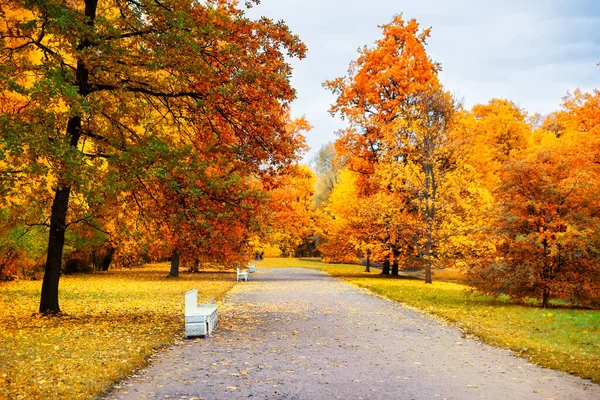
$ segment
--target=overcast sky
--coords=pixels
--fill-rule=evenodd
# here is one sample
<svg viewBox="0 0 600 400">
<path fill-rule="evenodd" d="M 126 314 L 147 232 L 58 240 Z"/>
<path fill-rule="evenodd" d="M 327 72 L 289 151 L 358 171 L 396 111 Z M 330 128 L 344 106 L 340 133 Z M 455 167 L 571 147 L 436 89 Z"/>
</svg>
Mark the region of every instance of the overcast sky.
<svg viewBox="0 0 600 400">
<path fill-rule="evenodd" d="M 442 65 L 441 80 L 468 108 L 496 97 L 509 99 L 528 112 L 546 114 L 559 108 L 563 96 L 577 88 L 587 92 L 600 88 L 600 71 L 597 65 L 600 61 L 600 0 L 330 0 L 261 0 L 261 4 L 246 12 L 250 17 L 265 16 L 275 20 L 284 20 L 293 32 L 305 42 L 308 48 L 307 58 L 301 61 L 293 61 L 292 85 L 297 89 L 297 98 L 292 107 L 292 116 L 305 116 L 314 128 L 306 136 L 311 150 L 304 159 L 308 161 L 323 144 L 336 140 L 335 131 L 343 127 L 344 122 L 330 116 L 327 110 L 336 98 L 321 86 L 325 80 L 346 75 L 349 62 L 357 58 L 357 49 L 365 45 L 371 47 L 381 36 L 379 25 L 389 23 L 395 14 L 403 13 L 406 20 L 416 18 L 422 27 L 432 27 L 427 49 L 431 57 Z"/>
</svg>

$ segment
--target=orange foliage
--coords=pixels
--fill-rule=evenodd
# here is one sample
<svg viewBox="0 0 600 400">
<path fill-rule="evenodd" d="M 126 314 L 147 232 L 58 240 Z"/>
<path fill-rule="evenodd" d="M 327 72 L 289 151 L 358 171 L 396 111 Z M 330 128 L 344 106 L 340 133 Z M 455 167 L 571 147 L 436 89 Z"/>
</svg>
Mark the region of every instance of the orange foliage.
<svg viewBox="0 0 600 400">
<path fill-rule="evenodd" d="M 269 192 L 269 197 L 263 211 L 262 220 L 262 228 L 253 241 L 254 250 L 261 252 L 267 244 L 278 247 L 285 256 L 294 256 L 299 247 L 306 246 L 308 254 L 313 251 L 313 236 L 315 232 L 313 201 L 315 178 L 314 173 L 305 165 L 293 165 L 288 168 L 273 182 Z"/>
<path fill-rule="evenodd" d="M 477 289 L 496 296 L 499 290 L 516 299 L 523 300 L 531 297 L 539 299 L 543 307 L 547 307 L 551 298 L 556 296 L 585 304 L 600 303 L 600 266 L 597 261 L 600 242 L 600 217 L 597 212 L 600 208 L 597 194 L 600 189 L 600 167 L 594 160 L 594 153 L 582 142 L 560 139 L 550 145 L 534 147 L 519 156 L 512 157 L 503 167 L 501 173 L 502 183 L 497 193 L 500 204 L 495 237 L 497 252 L 495 259 L 470 272 Z"/>
<path fill-rule="evenodd" d="M 21 107 L 1 105 L 0 124 L 3 128 L 0 148 L 12 158 L 0 162 L 21 166 L 25 173 L 3 182 L 0 192 L 12 194 L 19 185 L 34 189 L 31 193 L 45 199 L 43 220 L 49 217 L 48 251 L 40 311 L 58 313 L 58 285 L 69 227 L 78 222 L 88 223 L 107 234 L 123 236 L 157 236 L 165 244 L 191 252 L 201 247 L 206 257 L 226 259 L 242 254 L 242 244 L 252 224 L 250 216 L 258 198 L 248 186 L 251 179 L 269 179 L 285 166 L 296 161 L 304 147 L 301 123 L 289 122 L 289 105 L 296 95 L 288 80 L 292 69 L 285 57 L 304 58 L 305 46 L 284 24 L 266 19 L 249 20 L 234 0 L 184 1 L 179 0 L 126 2 L 111 1 L 55 2 L 23 2 L 16 0 L 0 0 L 0 40 L 1 100 L 23 101 Z M 145 214 L 146 219 L 157 218 L 160 229 L 143 227 L 139 233 L 114 230 L 139 226 L 138 216 Z M 136 211 L 119 212 L 129 206 L 144 208 Z M 135 217 L 123 225 L 124 216 Z"/>
</svg>

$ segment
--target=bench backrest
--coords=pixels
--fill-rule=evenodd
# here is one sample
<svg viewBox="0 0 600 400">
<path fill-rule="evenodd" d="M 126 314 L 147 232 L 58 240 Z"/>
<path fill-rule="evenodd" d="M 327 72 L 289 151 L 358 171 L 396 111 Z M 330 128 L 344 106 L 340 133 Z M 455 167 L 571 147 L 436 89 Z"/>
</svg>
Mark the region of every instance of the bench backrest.
<svg viewBox="0 0 600 400">
<path fill-rule="evenodd" d="M 195 312 L 197 308 L 197 300 L 198 290 L 194 289 L 187 292 L 186 291 L 185 298 L 185 314 L 191 314 Z"/>
</svg>

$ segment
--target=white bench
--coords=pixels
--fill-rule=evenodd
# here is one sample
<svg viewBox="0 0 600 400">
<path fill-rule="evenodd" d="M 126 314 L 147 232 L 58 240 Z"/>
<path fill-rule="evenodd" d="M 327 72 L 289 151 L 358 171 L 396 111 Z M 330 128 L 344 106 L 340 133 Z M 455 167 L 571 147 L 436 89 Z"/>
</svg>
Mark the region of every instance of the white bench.
<svg viewBox="0 0 600 400">
<path fill-rule="evenodd" d="M 247 282 L 248 280 L 248 271 L 241 271 L 239 267 L 237 267 L 237 281 L 243 280 Z"/>
<path fill-rule="evenodd" d="M 253 264 L 249 263 L 248 266 L 248 271 L 249 273 L 253 273 L 256 272 L 256 266 Z"/>
<path fill-rule="evenodd" d="M 186 337 L 205 336 L 211 333 L 217 324 L 218 316 L 216 303 L 212 302 L 197 306 L 198 289 L 189 290 L 185 295 L 185 333 Z"/>
</svg>

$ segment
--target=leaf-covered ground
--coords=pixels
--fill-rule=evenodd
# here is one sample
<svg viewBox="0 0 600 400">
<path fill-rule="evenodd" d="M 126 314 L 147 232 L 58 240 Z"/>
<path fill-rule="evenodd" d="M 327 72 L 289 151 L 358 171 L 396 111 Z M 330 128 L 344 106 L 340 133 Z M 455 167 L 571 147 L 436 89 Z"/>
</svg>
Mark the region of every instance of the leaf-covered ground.
<svg viewBox="0 0 600 400">
<path fill-rule="evenodd" d="M 234 287 L 225 298 L 220 309 L 220 324 L 209 339 L 200 341 L 186 340 L 154 358 L 152 364 L 102 396 L 105 400 L 174 399 L 304 399 L 318 400 L 341 399 L 481 399 L 494 400 L 519 399 L 536 400 L 561 399 L 600 400 L 600 385 L 559 372 L 540 368 L 506 351 L 463 336 L 463 332 L 410 307 L 384 299 L 315 270 L 304 268 L 259 268 L 248 281 Z"/>
<path fill-rule="evenodd" d="M 20 281 L 0 284 L 0 399 L 63 398 L 92 398 L 135 369 L 145 364 L 152 354 L 183 336 L 184 292 L 198 287 L 201 302 L 211 298 L 220 299 L 235 285 L 235 274 L 226 272 L 184 273 L 178 279 L 168 278 L 169 264 L 151 264 L 142 268 L 61 277 L 59 299 L 63 315 L 55 317 L 41 317 L 37 312 L 41 287 L 41 281 Z"/>
<path fill-rule="evenodd" d="M 505 299 L 496 300 L 478 296 L 467 296 L 467 286 L 459 284 L 446 282 L 435 282 L 431 285 L 426 285 L 422 280 L 384 277 L 379 274 L 381 270 L 374 270 L 370 274 L 364 272 L 364 267 L 357 265 L 331 264 L 293 259 L 267 259 L 255 262 L 258 267 L 300 267 L 317 268 L 392 300 L 402 302 L 442 317 L 460 327 L 465 333 L 474 335 L 486 342 L 500 347 L 512 349 L 536 364 L 574 374 L 600 383 L 600 311 L 575 309 L 562 307 L 543 309 L 535 306 L 511 304 Z"/>
</svg>

